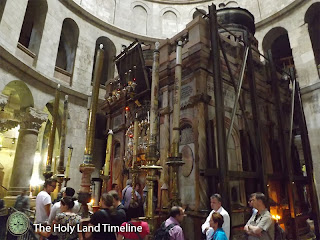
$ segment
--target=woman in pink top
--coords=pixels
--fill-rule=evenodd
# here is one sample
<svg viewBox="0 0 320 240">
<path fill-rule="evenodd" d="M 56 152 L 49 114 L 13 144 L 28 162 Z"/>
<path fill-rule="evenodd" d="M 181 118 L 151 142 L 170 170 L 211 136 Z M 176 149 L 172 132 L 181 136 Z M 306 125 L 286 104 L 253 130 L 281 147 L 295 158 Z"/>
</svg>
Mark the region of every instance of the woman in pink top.
<svg viewBox="0 0 320 240">
<path fill-rule="evenodd" d="M 151 233 L 150 232 L 149 227 L 147 222 L 141 221 L 138 219 L 140 215 L 139 212 L 139 208 L 129 208 L 127 211 L 127 215 L 131 220 L 128 222 L 123 222 L 121 226 L 127 227 L 127 230 L 130 227 L 132 230 L 134 227 L 139 231 L 118 232 L 117 240 L 130 239 L 147 240 L 147 235 Z"/>
</svg>

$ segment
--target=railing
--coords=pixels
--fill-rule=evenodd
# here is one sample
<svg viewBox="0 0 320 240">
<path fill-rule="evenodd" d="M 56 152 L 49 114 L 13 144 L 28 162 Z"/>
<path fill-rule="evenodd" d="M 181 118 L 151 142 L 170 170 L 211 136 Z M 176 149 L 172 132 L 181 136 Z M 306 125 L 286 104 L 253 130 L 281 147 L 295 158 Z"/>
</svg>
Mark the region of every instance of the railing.
<svg viewBox="0 0 320 240">
<path fill-rule="evenodd" d="M 6 210 L 2 210 L 2 215 L 0 211 L 0 239 L 3 240 L 37 240 L 33 227 L 33 223 L 30 219 L 30 217 L 32 218 L 34 213 L 33 211 L 27 210 L 26 214 L 29 216 L 30 226 L 29 230 L 23 235 L 21 236 L 15 236 L 10 233 L 7 229 L 6 222 L 7 224 L 7 220 L 11 214 L 18 211 L 19 210 L 17 210 L 13 208 L 10 208 Z"/>
</svg>

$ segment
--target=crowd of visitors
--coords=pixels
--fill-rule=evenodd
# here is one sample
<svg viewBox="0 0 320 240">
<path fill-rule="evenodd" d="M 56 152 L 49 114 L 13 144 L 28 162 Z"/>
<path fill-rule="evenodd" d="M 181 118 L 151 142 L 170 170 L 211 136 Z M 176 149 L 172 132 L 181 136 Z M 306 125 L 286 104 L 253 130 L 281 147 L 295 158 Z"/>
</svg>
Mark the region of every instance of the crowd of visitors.
<svg viewBox="0 0 320 240">
<path fill-rule="evenodd" d="M 150 233 L 150 229 L 148 223 L 140 220 L 143 214 L 140 207 L 144 204 L 139 191 L 141 187 L 138 183 L 132 188 L 132 180 L 128 180 L 126 186 L 122 191 L 122 198 L 119 194 L 119 189 L 117 184 L 112 184 L 112 190 L 107 193 L 102 194 L 100 203 L 101 205 L 100 210 L 92 214 L 86 225 L 81 218 L 80 209 L 81 204 L 74 198 L 75 190 L 70 187 L 62 188 L 60 192 L 60 196 L 53 205 L 50 194 L 55 190 L 57 183 L 56 179 L 47 179 L 44 184 L 43 190 L 36 196 L 36 206 L 35 223 L 42 224 L 46 226 L 52 226 L 57 224 L 63 226 L 74 226 L 77 231 L 68 232 L 64 231 L 54 231 L 54 227 L 50 227 L 51 231 L 37 231 L 37 235 L 38 239 L 60 240 L 82 240 L 89 239 L 98 240 L 106 239 L 115 240 L 132 239 L 147 240 Z M 250 195 L 248 203 L 249 207 L 252 208 L 252 215 L 244 227 L 245 239 L 252 240 L 273 240 L 275 229 L 271 215 L 267 208 L 266 198 L 263 193 L 257 192 Z M 223 208 L 221 194 L 213 194 L 210 198 L 211 211 L 202 225 L 201 230 L 204 235 L 206 240 L 230 240 L 230 217 L 227 211 Z M 180 206 L 174 206 L 170 209 L 169 216 L 153 234 L 155 239 L 185 240 L 185 235 L 181 224 L 182 224 L 185 214 L 184 209 Z M 30 205 L 29 199 L 25 190 L 17 198 L 15 205 L 15 209 L 24 212 L 29 209 Z M 100 225 L 114 226 L 119 228 L 100 228 L 100 231 L 93 230 Z M 134 227 L 140 231 L 134 231 L 128 230 L 128 226 Z M 4 208 L 4 203 L 1 199 L 0 204 L 0 208 Z M 81 231 L 86 228 L 88 231 Z M 126 230 L 118 230 L 122 228 Z"/>
</svg>

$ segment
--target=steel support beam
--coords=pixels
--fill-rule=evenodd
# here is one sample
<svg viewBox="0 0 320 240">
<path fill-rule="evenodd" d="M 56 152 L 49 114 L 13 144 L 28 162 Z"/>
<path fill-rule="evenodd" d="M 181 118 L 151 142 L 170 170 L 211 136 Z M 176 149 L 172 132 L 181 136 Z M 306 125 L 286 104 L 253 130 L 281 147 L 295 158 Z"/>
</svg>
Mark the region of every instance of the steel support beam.
<svg viewBox="0 0 320 240">
<path fill-rule="evenodd" d="M 232 111 L 230 127 L 229 126 L 226 142 L 228 147 L 228 143 L 230 138 L 234 123 L 235 116 L 237 109 L 239 99 L 241 92 L 244 75 L 245 70 L 246 66 L 246 62 L 248 57 L 249 49 L 249 48 L 250 47 L 246 46 L 243 60 L 243 64 L 241 68 L 239 82 L 239 84 L 236 90 L 236 96 L 234 102 L 233 110 Z M 229 66 L 229 63 L 228 64 Z"/>
<path fill-rule="evenodd" d="M 316 239 L 320 239 L 320 216 L 319 203 L 315 186 L 313 164 L 310 144 L 307 127 L 305 119 L 301 97 L 299 85 L 296 81 L 295 83 L 296 84 L 295 91 L 295 102 L 296 108 L 295 115 L 298 119 L 300 132 L 301 132 L 301 139 L 303 148 L 303 152 L 306 166 L 307 176 L 310 187 L 310 193 L 312 209 L 312 218 L 314 222 L 314 228 Z M 293 69 L 290 72 L 292 79 L 295 79 L 295 74 Z"/>
<path fill-rule="evenodd" d="M 222 203 L 224 207 L 230 212 L 229 190 L 228 169 L 228 164 L 226 142 L 226 135 L 224 118 L 225 118 L 224 104 L 223 87 L 223 82 L 221 76 L 221 71 L 219 41 L 218 27 L 216 9 L 216 7 L 213 3 L 209 8 L 209 20 L 210 24 L 211 44 L 211 51 L 213 63 L 213 67 L 214 77 L 213 82 L 214 86 L 215 108 L 216 122 L 217 144 L 218 159 L 220 175 L 220 185 L 219 189 L 222 197 Z"/>
<path fill-rule="evenodd" d="M 278 136 L 280 145 L 279 152 L 280 150 L 282 173 L 285 168 L 288 174 L 287 185 L 288 189 L 289 204 L 291 216 L 293 220 L 294 226 L 292 227 L 293 231 L 292 233 L 294 238 L 297 239 L 297 227 L 295 215 L 294 198 L 295 187 L 293 183 L 294 183 L 292 162 L 291 158 L 292 134 L 293 121 L 294 103 L 294 90 L 292 93 L 291 110 L 290 121 L 289 140 L 286 144 L 286 132 L 284 128 L 284 123 L 283 116 L 285 116 L 282 110 L 280 93 L 279 84 L 279 80 L 277 76 L 276 68 L 274 64 L 271 50 L 269 50 L 268 53 L 269 62 L 271 73 L 272 90 L 274 99 L 274 103 L 275 105 L 278 124 Z"/>
<path fill-rule="evenodd" d="M 260 171 L 261 186 L 261 190 L 265 195 L 268 201 L 269 195 L 268 197 L 267 180 L 266 167 L 264 159 L 264 153 L 262 144 L 261 127 L 260 114 L 258 110 L 259 109 L 258 105 L 258 99 L 256 87 L 256 84 L 254 68 L 252 51 L 251 46 L 250 38 L 247 34 L 245 37 L 245 41 L 248 46 L 249 46 L 248 63 L 248 76 L 250 91 L 251 104 L 253 117 L 253 121 L 255 132 L 256 152 L 258 167 L 260 164 L 260 168 L 257 170 Z"/>
</svg>

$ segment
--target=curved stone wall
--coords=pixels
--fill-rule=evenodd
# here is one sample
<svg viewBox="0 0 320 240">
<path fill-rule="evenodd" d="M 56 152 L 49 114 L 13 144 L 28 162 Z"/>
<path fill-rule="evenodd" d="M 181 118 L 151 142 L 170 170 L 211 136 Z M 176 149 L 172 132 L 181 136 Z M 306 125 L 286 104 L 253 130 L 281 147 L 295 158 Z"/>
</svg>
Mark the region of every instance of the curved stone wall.
<svg viewBox="0 0 320 240">
<path fill-rule="evenodd" d="M 248 9 L 255 17 L 257 23 L 267 19 L 276 13 L 287 8 L 296 2 L 301 2 L 301 0 L 283 0 L 279 3 L 275 4 L 272 0 L 265 1 L 261 0 L 219 0 L 209 1 L 205 0 L 201 1 L 197 0 L 170 0 L 128 0 L 124 1 L 116 0 L 103 1 L 93 0 L 74 0 L 72 1 L 88 13 L 98 18 L 106 23 L 127 31 L 146 36 L 157 38 L 167 38 L 171 37 L 180 31 L 185 28 L 186 24 L 192 20 L 196 8 L 207 11 L 210 4 L 213 3 L 220 7 L 242 7 Z M 168 24 L 168 19 L 170 20 Z"/>
</svg>

